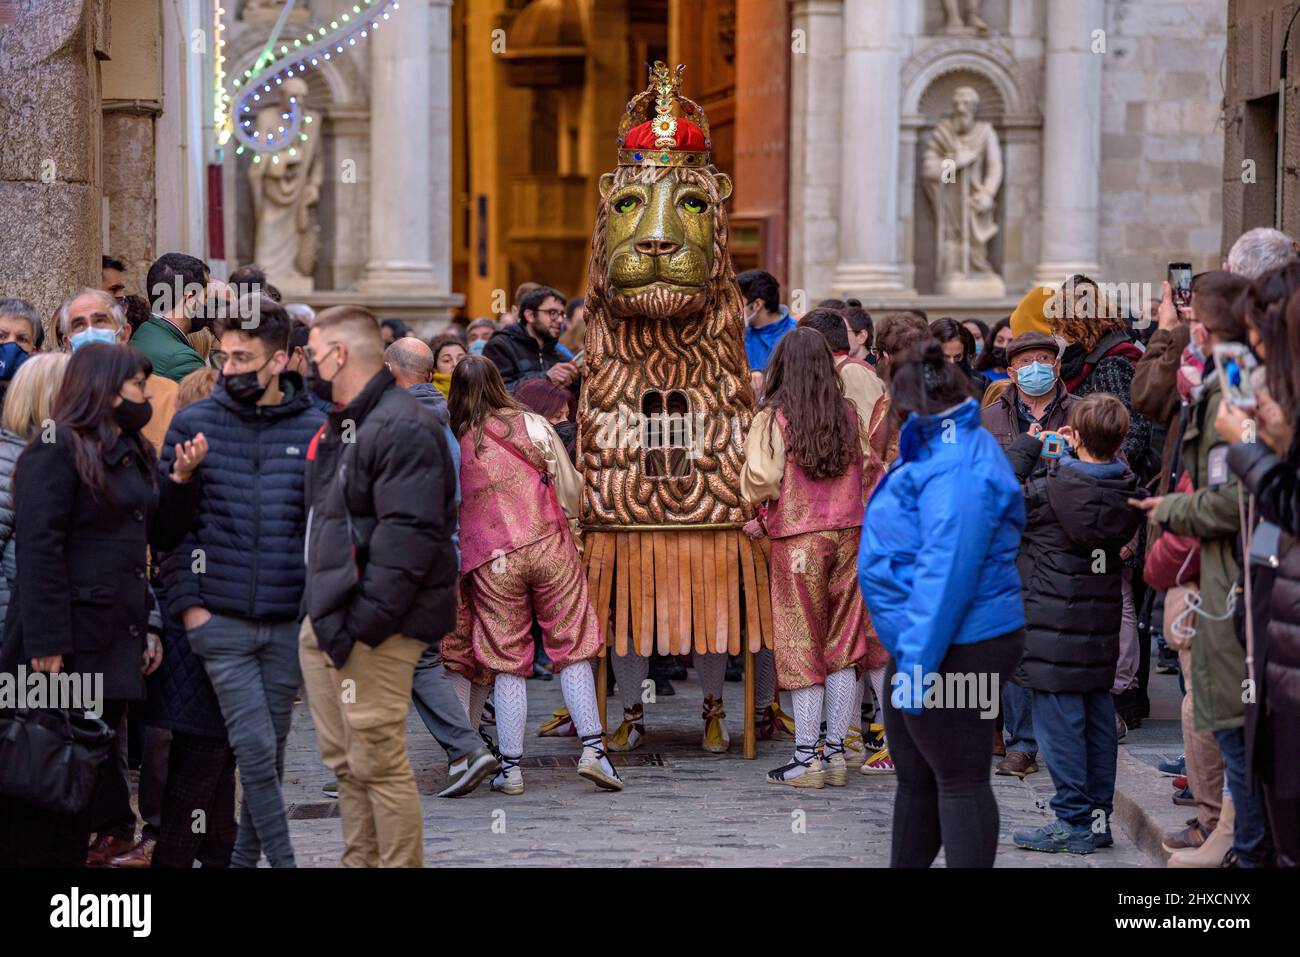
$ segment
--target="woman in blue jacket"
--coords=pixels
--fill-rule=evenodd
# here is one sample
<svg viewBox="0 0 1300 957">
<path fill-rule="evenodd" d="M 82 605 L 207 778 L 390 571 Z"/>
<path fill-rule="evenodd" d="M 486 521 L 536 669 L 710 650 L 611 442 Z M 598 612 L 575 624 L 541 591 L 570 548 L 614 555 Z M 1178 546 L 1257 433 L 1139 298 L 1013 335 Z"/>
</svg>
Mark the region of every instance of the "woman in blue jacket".
<svg viewBox="0 0 1300 957">
<path fill-rule="evenodd" d="M 894 815 L 891 867 L 929 867 L 942 845 L 949 866 L 991 867 L 995 858 L 999 818 L 990 782 L 991 722 L 996 718 L 1000 684 L 1016 666 L 1022 648 L 1024 617 L 1016 559 L 1025 522 L 1022 491 L 996 439 L 980 425 L 979 408 L 956 366 L 946 361 L 940 345 L 931 342 L 891 363 L 891 405 L 901 425 L 898 457 L 877 486 L 865 514 L 858 566 L 859 583 L 882 643 L 890 653 L 884 709 L 886 733 L 900 780 Z"/>
</svg>

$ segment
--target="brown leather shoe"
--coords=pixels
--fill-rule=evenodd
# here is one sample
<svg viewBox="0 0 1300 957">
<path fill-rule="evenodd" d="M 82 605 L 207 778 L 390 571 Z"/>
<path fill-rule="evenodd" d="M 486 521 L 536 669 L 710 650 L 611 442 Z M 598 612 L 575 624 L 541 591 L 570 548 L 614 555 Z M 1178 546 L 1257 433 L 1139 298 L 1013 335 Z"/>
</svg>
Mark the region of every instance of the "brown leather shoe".
<svg viewBox="0 0 1300 957">
<path fill-rule="evenodd" d="M 137 846 L 134 837 L 128 839 L 105 834 L 97 836 L 87 852 L 86 867 L 101 867 L 110 866 L 111 859 L 128 851 Z"/>
<path fill-rule="evenodd" d="M 1007 753 L 1003 759 L 997 763 L 995 771 L 998 775 L 1015 776 L 1022 778 L 1029 774 L 1037 772 L 1038 768 L 1032 755 L 1026 752 L 1018 750 L 1014 750 Z"/>
<path fill-rule="evenodd" d="M 992 755 L 998 757 L 1002 757 L 1006 755 L 1005 743 L 1002 734 L 995 728 L 993 734 L 993 746 Z"/>
<path fill-rule="evenodd" d="M 128 851 L 110 859 L 108 866 L 116 868 L 151 868 L 152 857 L 156 844 L 156 840 L 152 838 L 145 838 Z"/>
<path fill-rule="evenodd" d="M 1162 845 L 1165 850 L 1171 853 L 1178 850 L 1196 848 L 1201 846 L 1209 836 L 1197 818 L 1188 819 L 1186 828 L 1178 830 L 1167 832 Z"/>
</svg>

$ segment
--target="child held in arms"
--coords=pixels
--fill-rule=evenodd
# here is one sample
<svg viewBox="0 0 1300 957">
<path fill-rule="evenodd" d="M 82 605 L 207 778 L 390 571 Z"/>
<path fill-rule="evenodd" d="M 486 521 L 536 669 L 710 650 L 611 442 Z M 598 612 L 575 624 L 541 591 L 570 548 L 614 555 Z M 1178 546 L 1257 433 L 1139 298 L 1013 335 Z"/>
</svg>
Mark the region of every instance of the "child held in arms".
<svg viewBox="0 0 1300 957">
<path fill-rule="evenodd" d="M 1050 803 L 1057 820 L 1036 829 L 1015 831 L 1014 844 L 1029 850 L 1085 854 L 1113 844 L 1110 829 L 1117 761 L 1117 730 L 1111 690 L 1118 659 L 1122 609 L 1122 549 L 1134 539 L 1144 515 L 1128 501 L 1147 495 L 1119 453 L 1131 420 L 1123 404 L 1111 394 L 1098 393 L 1081 400 L 1072 410 L 1059 440 L 1036 427 L 1014 440 L 1008 453 L 1024 485 L 1026 525 L 1019 561 L 1026 617 L 1026 644 L 1013 680 L 1032 691 L 1032 716 L 1040 750 L 1048 765 L 1056 792 Z M 1060 459 L 1030 479 L 1041 457 Z"/>
</svg>

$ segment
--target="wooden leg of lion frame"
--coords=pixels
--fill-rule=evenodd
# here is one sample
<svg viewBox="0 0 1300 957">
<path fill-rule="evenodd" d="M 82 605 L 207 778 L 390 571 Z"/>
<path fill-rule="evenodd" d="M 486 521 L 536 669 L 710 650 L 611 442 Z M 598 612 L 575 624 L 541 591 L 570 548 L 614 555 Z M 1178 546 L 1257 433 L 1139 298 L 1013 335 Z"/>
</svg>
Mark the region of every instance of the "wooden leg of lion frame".
<svg viewBox="0 0 1300 957">
<path fill-rule="evenodd" d="M 599 664 L 596 677 L 597 687 L 597 700 L 603 734 L 608 734 L 607 715 L 609 655 L 613 652 L 607 648 L 604 653 L 598 657 Z"/>
<path fill-rule="evenodd" d="M 756 661 L 754 653 L 747 648 L 744 652 L 744 728 L 743 751 L 744 757 L 751 760 L 756 758 L 755 686 L 756 682 Z"/>
</svg>

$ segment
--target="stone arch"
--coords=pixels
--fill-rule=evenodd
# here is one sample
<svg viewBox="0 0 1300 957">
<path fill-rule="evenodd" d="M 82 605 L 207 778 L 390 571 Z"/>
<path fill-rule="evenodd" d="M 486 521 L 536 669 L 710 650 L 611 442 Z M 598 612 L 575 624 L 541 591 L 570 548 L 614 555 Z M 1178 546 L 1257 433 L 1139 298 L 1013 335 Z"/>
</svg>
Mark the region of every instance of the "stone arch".
<svg viewBox="0 0 1300 957">
<path fill-rule="evenodd" d="M 308 83 L 307 101 L 312 112 L 320 114 L 321 154 L 324 172 L 317 210 L 321 241 L 313 275 L 317 288 L 336 288 L 354 283 L 365 261 L 369 202 L 369 105 L 366 54 L 360 45 L 296 75 Z M 224 179 L 227 213 L 227 258 L 232 266 L 252 260 L 254 225 L 251 220 L 251 198 L 248 181 L 251 151 L 236 156 L 236 139 L 227 144 Z M 270 25 L 235 23 L 227 41 L 226 54 L 231 81 L 250 69 L 263 49 Z M 345 160 L 349 168 L 346 180 L 340 173 Z"/>
<path fill-rule="evenodd" d="M 905 181 L 900 184 L 900 216 L 907 259 L 904 273 L 909 285 L 926 294 L 936 291 L 937 280 L 933 246 L 936 224 L 921 181 L 921 159 L 929 134 L 939 120 L 950 114 L 952 94 L 958 86 L 973 86 L 981 97 L 977 118 L 992 123 L 1002 141 L 1004 168 L 1003 186 L 998 200 L 998 223 L 1003 226 L 990 248 L 990 258 L 1003 277 L 1015 285 L 1032 265 L 1019 261 L 1024 245 L 1018 236 L 1006 256 L 1006 224 L 1013 211 L 1008 205 L 1008 183 L 1037 182 L 1041 123 L 1033 81 L 1012 56 L 1010 50 L 999 41 L 955 36 L 929 45 L 906 62 L 901 73 L 901 169 Z"/>
<path fill-rule="evenodd" d="M 1019 117 L 1035 111 L 1026 93 L 1027 87 L 1020 76 L 1018 66 L 1009 53 L 994 44 L 972 45 L 969 40 L 949 40 L 931 45 L 904 65 L 902 80 L 902 113 L 905 118 L 927 115 L 927 110 L 936 95 L 946 90 L 950 96 L 951 88 L 965 81 L 981 91 L 981 114 L 987 110 L 983 102 L 986 93 L 994 94 L 1001 117 Z"/>
</svg>

